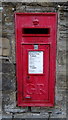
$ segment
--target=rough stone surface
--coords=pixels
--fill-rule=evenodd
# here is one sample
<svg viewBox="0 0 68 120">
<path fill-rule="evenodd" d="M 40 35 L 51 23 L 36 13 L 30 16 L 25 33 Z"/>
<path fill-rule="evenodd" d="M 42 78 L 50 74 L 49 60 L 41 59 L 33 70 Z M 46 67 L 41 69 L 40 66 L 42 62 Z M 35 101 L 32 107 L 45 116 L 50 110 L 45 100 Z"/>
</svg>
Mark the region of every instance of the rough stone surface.
<svg viewBox="0 0 68 120">
<path fill-rule="evenodd" d="M 9 92 L 11 91 L 7 92 L 2 92 L 2 102 L 3 106 L 2 104 L 3 110 L 3 111 L 8 112 L 9 112 L 9 109 L 15 108 L 16 104 L 16 93 L 14 92 Z M 8 111 L 4 111 L 7 109 L 8 109 Z"/>
<path fill-rule="evenodd" d="M 2 74 L 2 90 L 5 91 L 5 90 L 8 91 L 9 90 L 10 91 L 14 91 L 15 89 L 15 83 L 14 85 L 15 81 L 14 76 L 13 77 L 13 72 L 9 75 L 8 73 Z M 10 80 L 10 78 L 11 78 L 11 79 Z M 6 80 L 7 80 L 7 81 L 6 82 Z"/>
<path fill-rule="evenodd" d="M 63 1 L 65 0 L 60 1 L 62 0 L 15 0 L 15 2 L 30 2 L 28 3 L 33 2 L 67 2 L 67 0 Z M 2 2 L 14 2 L 14 0 L 0 0 Z"/>
<path fill-rule="evenodd" d="M 66 66 L 68 59 L 68 48 L 66 40 L 68 39 L 68 34 L 67 36 L 68 30 L 68 13 L 67 15 L 68 10 L 68 6 L 67 2 L 30 2 L 26 1 L 28 2 L 16 2 L 18 3 L 12 2 L 3 2 L 2 5 L 2 30 L 2 45 L 1 43 L 0 45 L 0 54 L 2 59 L 2 63 L 0 59 L 0 63 L 2 64 L 2 68 L 0 68 L 0 72 L 2 75 L 2 94 L 3 92 L 2 98 L 3 110 L 2 108 L 3 114 L 3 120 L 12 120 L 13 116 L 16 120 L 21 120 L 25 118 L 29 118 L 30 119 L 29 117 L 34 118 L 42 118 L 47 119 L 51 118 L 52 119 L 54 118 L 55 120 L 60 118 L 60 120 L 63 120 L 63 118 L 66 118 L 66 106 L 68 102 L 68 100 L 66 104 L 66 97 L 67 99 L 66 93 L 66 89 L 68 94 L 68 90 L 67 87 L 68 81 L 66 83 L 66 78 L 68 79 L 68 75 L 66 76 Z M 56 78 L 55 97 L 55 106 L 51 108 L 47 107 L 31 107 L 32 113 L 29 113 L 28 111 L 28 107 L 19 107 L 17 106 L 17 102 L 16 95 L 17 97 L 17 92 L 16 85 L 17 87 L 16 80 L 16 68 L 15 49 L 15 44 L 16 46 L 15 37 L 14 13 L 16 12 L 56 12 L 58 13 L 58 17 L 57 36 L 57 48 L 56 67 Z M 1 54 L 1 52 L 2 48 L 3 50 Z M 66 58 L 67 56 L 67 60 L 66 62 Z M 1 91 L 1 87 L 0 85 L 0 89 Z M 1 42 L 0 40 L 0 44 Z M 1 80 L 1 76 L 0 79 Z M 26 120 L 28 119 L 24 119 Z M 1 37 L 0 39 L 1 40 Z M 1 81 L 0 82 L 1 84 Z"/>
<path fill-rule="evenodd" d="M 8 120 L 6 119 L 11 120 L 12 120 L 12 114 L 9 113 L 5 114 L 7 113 L 2 113 L 2 120 Z"/>
<path fill-rule="evenodd" d="M 22 114 L 17 114 L 13 117 L 16 118 L 48 118 L 49 116 L 49 115 L 45 113 L 46 114 L 34 113 L 26 113 L 28 114 L 24 113 Z"/>
<path fill-rule="evenodd" d="M 2 89 L 2 71 L 0 74 L 0 92 Z"/>
</svg>

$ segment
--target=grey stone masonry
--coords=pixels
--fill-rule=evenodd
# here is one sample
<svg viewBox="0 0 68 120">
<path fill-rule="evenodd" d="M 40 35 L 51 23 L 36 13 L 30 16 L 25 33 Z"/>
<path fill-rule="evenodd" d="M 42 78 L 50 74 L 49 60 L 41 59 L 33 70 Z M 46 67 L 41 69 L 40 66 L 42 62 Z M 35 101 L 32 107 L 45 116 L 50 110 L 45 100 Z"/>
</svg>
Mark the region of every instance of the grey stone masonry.
<svg viewBox="0 0 68 120">
<path fill-rule="evenodd" d="M 68 75 L 66 76 L 66 66 L 68 59 L 68 49 L 67 45 L 68 41 L 67 42 L 68 37 L 67 32 L 68 34 L 68 13 L 67 15 L 68 9 L 68 2 L 47 2 L 43 1 L 39 2 L 30 2 L 26 1 L 28 2 L 2 2 L 2 7 L 1 5 L 0 9 L 2 12 L 2 37 L 0 37 L 0 59 L 2 59 L 2 68 L 0 68 L 0 73 L 2 76 L 0 79 L 2 78 L 2 90 L 0 85 L 0 92 L 2 92 L 2 120 L 13 120 L 13 118 L 17 120 L 27 120 L 27 118 L 35 118 L 41 119 L 42 118 L 46 120 L 49 119 L 55 119 L 61 120 L 66 119 L 67 102 L 66 101 L 67 96 L 66 93 L 67 87 L 67 83 L 66 78 L 68 79 Z M 18 107 L 17 104 L 17 92 L 16 73 L 16 52 L 15 48 L 16 44 L 15 37 L 15 30 L 14 13 L 16 13 L 17 12 L 56 12 L 58 13 L 57 28 L 57 48 L 56 67 L 56 77 L 55 96 L 55 106 L 53 107 L 31 107 L 31 111 L 32 112 L 28 111 L 28 107 Z M 66 62 L 66 58 L 67 56 L 67 60 Z M 2 41 L 2 45 L 1 43 Z"/>
</svg>

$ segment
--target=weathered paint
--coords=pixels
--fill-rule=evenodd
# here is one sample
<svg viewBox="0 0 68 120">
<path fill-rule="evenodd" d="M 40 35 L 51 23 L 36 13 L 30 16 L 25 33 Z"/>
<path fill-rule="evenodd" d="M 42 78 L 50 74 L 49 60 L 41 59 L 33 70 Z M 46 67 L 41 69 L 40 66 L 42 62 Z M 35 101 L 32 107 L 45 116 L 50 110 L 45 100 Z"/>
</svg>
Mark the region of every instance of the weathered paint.
<svg viewBox="0 0 68 120">
<path fill-rule="evenodd" d="M 57 18 L 57 14 L 55 13 L 16 13 L 15 16 L 15 20 L 16 38 L 16 61 L 17 81 L 17 87 L 18 95 L 17 93 L 18 99 L 18 106 L 52 106 L 54 105 L 55 83 L 56 59 L 56 42 Z M 29 62 L 29 51 L 42 51 L 43 53 L 43 73 L 30 73 L 28 72 Z M 34 45 L 38 45 L 38 49 L 34 49 Z"/>
</svg>

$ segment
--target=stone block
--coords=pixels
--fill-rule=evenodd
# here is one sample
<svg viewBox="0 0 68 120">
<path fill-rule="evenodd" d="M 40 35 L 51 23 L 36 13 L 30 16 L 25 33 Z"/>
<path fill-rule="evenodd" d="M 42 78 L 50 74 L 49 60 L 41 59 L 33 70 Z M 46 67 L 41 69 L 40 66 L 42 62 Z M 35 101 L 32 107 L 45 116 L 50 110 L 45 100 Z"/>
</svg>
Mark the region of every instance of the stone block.
<svg viewBox="0 0 68 120">
<path fill-rule="evenodd" d="M 60 75 L 66 75 L 66 65 L 58 65 L 57 63 L 56 68 L 56 72 L 57 76 Z"/>
<path fill-rule="evenodd" d="M 0 36 L 0 56 L 2 56 L 2 38 Z"/>
<path fill-rule="evenodd" d="M 2 38 L 0 36 L 0 48 L 2 48 Z"/>
<path fill-rule="evenodd" d="M 6 114 L 7 113 L 6 108 L 10 114 L 10 111 L 8 110 L 16 107 L 16 92 L 12 92 L 8 91 L 9 92 L 4 91 L 6 92 L 2 92 L 2 104 L 3 112 L 4 110 Z"/>
<path fill-rule="evenodd" d="M 15 77 L 13 71 L 9 74 L 7 73 L 4 74 L 3 72 L 2 77 L 2 90 L 5 91 L 15 91 L 16 87 L 15 84 L 16 80 L 15 82 Z"/>
<path fill-rule="evenodd" d="M 4 115 L 5 118 L 0 119 L 3 120 L 12 120 L 12 118 L 10 118 L 10 114 L 8 117 L 8 115 Z"/>
<path fill-rule="evenodd" d="M 9 114 L 3 113 L 2 114 L 2 120 L 12 120 L 12 114 L 8 113 Z"/>
<path fill-rule="evenodd" d="M 10 54 L 10 53 L 9 49 L 3 49 L 2 51 L 2 55 L 5 56 L 9 56 Z"/>
<path fill-rule="evenodd" d="M 33 118 L 37 119 L 41 119 L 45 118 L 45 120 L 49 119 L 48 118 L 48 114 L 45 113 L 45 115 L 41 115 L 40 113 L 24 113 L 20 114 L 16 114 L 15 113 L 14 118 L 21 119 L 19 118 L 24 119 L 22 118 L 26 119 L 30 118 L 29 119 Z"/>
<path fill-rule="evenodd" d="M 12 63 L 8 62 L 7 64 L 6 60 L 4 64 L 4 60 L 2 63 L 2 72 L 5 73 L 14 74 L 13 77 L 15 77 L 15 72 L 16 66 Z"/>
<path fill-rule="evenodd" d="M 55 94 L 56 92 L 55 99 L 55 103 L 61 110 L 66 111 L 65 108 L 66 110 L 66 91 L 64 89 L 63 91 L 60 89 L 56 90 Z"/>
<path fill-rule="evenodd" d="M 66 51 L 67 50 L 66 45 L 67 47 L 66 42 L 66 40 L 61 40 L 63 41 L 59 41 L 57 44 L 57 48 L 59 51 L 57 52 L 62 51 Z M 59 53 L 58 52 L 58 54 L 59 54 Z"/>
<path fill-rule="evenodd" d="M 58 88 L 59 90 L 59 88 L 65 90 L 67 85 L 66 84 L 66 75 L 60 74 L 62 75 L 58 75 L 56 80 L 56 84 Z"/>
<path fill-rule="evenodd" d="M 9 40 L 6 38 L 1 38 L 0 36 L 0 55 L 3 56 L 1 55 L 5 56 L 9 56 L 10 52 L 10 47 Z"/>
<path fill-rule="evenodd" d="M 14 118 L 14 120 L 48 120 L 48 118 L 37 118 L 31 117 L 33 118 Z M 58 120 L 58 119 L 57 118 L 57 120 Z"/>
<path fill-rule="evenodd" d="M 53 113 L 50 118 L 55 118 L 53 119 L 57 118 L 60 119 L 58 118 L 62 119 L 64 118 L 65 120 L 66 118 L 66 111 L 64 112 L 60 111 L 56 111 L 58 112 Z"/>
<path fill-rule="evenodd" d="M 47 7 L 37 6 L 39 7 L 35 6 L 26 6 L 25 11 L 28 12 L 46 12 L 50 11 L 54 12 L 55 10 L 55 8 L 53 7 Z"/>
<path fill-rule="evenodd" d="M 19 5 L 16 6 L 16 11 L 19 12 L 23 12 L 21 11 L 25 12 L 26 6 L 24 5 L 25 6 Z"/>
<path fill-rule="evenodd" d="M 7 49 L 9 49 L 10 45 L 9 43 L 9 39 L 5 38 L 2 38 L 2 48 Z"/>
<path fill-rule="evenodd" d="M 2 91 L 0 89 L 0 113 L 2 113 Z"/>
<path fill-rule="evenodd" d="M 0 48 L 0 56 L 2 56 L 2 48 Z"/>
<path fill-rule="evenodd" d="M 60 118 L 62 117 L 59 118 L 55 116 L 54 118 L 50 118 L 50 120 L 67 120 L 67 118 Z"/>
<path fill-rule="evenodd" d="M 48 108 L 46 107 L 31 107 L 31 111 L 34 113 L 41 113 L 39 114 L 46 116 L 44 115 L 48 116 Z"/>
<path fill-rule="evenodd" d="M 2 114 L 0 114 L 0 120 L 2 120 Z"/>
<path fill-rule="evenodd" d="M 16 54 L 15 56 L 16 52 L 15 54 L 16 49 L 15 51 L 15 43 L 16 45 L 15 41 L 16 42 L 14 34 L 11 39 L 12 51 L 11 49 L 12 53 L 11 51 L 12 55 L 11 54 L 12 58 L 12 62 L 15 63 L 16 61 Z"/>
<path fill-rule="evenodd" d="M 2 90 L 2 73 L 0 73 L 0 90 Z"/>
<path fill-rule="evenodd" d="M 63 65 L 66 64 L 66 50 L 59 50 L 62 48 L 59 48 L 58 51 L 57 58 L 59 65 Z M 65 45 L 65 47 L 66 47 L 66 46 Z"/>
<path fill-rule="evenodd" d="M 4 110 L 7 112 L 9 112 L 14 114 L 21 113 L 19 114 L 23 113 L 27 113 L 28 109 L 27 111 L 27 107 L 20 107 L 20 108 L 16 106 L 15 108 L 8 108 Z"/>
<path fill-rule="evenodd" d="M 0 61 L 0 74 L 2 73 L 2 63 Z M 2 79 L 1 76 L 1 74 L 0 77 L 0 81 Z"/>
</svg>

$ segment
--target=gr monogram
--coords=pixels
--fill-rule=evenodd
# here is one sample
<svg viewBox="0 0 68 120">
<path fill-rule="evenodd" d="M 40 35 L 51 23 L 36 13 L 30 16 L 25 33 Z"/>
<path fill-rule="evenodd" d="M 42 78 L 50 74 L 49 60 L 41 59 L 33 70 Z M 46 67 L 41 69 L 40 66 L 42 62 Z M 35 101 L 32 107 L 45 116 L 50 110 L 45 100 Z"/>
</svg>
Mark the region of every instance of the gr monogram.
<svg viewBox="0 0 68 120">
<path fill-rule="evenodd" d="M 46 93 L 45 89 L 44 84 L 34 84 L 36 85 L 32 84 L 27 84 L 26 89 L 26 93 L 29 94 L 45 94 Z"/>
</svg>

